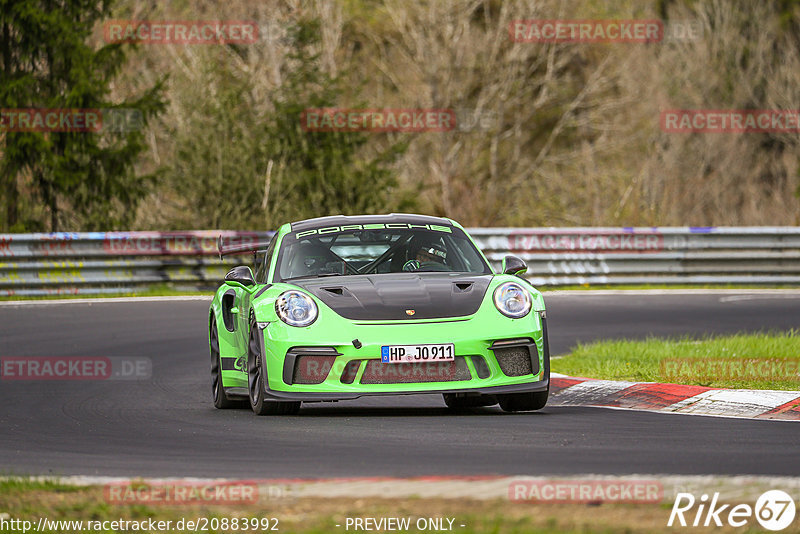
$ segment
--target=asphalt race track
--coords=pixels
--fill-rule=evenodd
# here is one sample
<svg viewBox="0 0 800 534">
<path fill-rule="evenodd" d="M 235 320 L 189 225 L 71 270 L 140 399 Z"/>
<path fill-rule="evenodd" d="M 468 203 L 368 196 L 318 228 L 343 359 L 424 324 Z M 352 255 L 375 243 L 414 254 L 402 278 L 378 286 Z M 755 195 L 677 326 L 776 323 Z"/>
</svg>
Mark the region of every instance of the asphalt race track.
<svg viewBox="0 0 800 534">
<path fill-rule="evenodd" d="M 466 415 L 449 415 L 439 395 L 422 395 L 306 405 L 296 417 L 256 417 L 248 410 L 218 411 L 211 406 L 206 335 L 207 301 L 140 302 L 0 305 L 0 356 L 94 356 L 149 357 L 153 363 L 152 379 L 135 381 L 0 381 L 0 473 L 56 475 L 189 476 L 242 478 L 502 474 L 713 474 L 800 475 L 797 457 L 800 423 L 674 415 L 580 407 L 548 407 L 540 412 L 509 415 L 491 407 Z M 744 293 L 626 295 L 546 294 L 552 353 L 563 353 L 578 341 L 612 337 L 676 336 L 794 328 L 800 327 L 800 292 L 751 295 Z"/>
</svg>

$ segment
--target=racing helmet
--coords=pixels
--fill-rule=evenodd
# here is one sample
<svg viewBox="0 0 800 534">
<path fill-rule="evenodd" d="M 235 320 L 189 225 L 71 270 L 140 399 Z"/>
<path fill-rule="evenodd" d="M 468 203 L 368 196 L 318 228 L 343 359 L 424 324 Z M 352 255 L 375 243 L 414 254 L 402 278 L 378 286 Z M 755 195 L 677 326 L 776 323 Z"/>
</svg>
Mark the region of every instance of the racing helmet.
<svg viewBox="0 0 800 534">
<path fill-rule="evenodd" d="M 415 256 L 418 260 L 420 255 L 423 255 L 424 259 L 419 261 L 426 261 L 444 264 L 447 258 L 447 251 L 445 247 L 439 239 L 428 239 L 419 241 L 416 246 Z"/>
</svg>

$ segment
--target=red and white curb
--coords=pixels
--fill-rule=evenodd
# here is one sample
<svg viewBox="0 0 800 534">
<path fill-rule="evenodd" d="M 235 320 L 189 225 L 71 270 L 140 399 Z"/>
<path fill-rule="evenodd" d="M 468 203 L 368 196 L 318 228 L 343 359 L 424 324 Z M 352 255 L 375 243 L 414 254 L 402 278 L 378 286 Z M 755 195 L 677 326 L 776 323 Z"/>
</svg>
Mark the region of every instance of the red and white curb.
<svg viewBox="0 0 800 534">
<path fill-rule="evenodd" d="M 800 391 L 788 391 L 724 389 L 688 385 L 615 381 L 570 377 L 553 373 L 551 380 L 551 400 L 547 403 L 551 405 L 594 406 L 695 415 L 800 421 Z"/>
</svg>

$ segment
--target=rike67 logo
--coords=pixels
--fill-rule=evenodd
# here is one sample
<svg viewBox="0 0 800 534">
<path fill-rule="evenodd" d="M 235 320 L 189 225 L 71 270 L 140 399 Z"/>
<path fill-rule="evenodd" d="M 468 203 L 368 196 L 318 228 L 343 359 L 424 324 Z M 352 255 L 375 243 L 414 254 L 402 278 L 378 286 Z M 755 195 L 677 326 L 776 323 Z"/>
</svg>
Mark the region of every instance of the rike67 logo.
<svg viewBox="0 0 800 534">
<path fill-rule="evenodd" d="M 748 504 L 719 504 L 719 493 L 714 493 L 710 501 L 708 494 L 703 494 L 698 501 L 692 493 L 678 493 L 668 521 L 667 526 L 678 526 L 706 527 L 713 526 L 722 527 L 726 522 L 730 527 L 738 528 L 747 525 L 753 518 L 765 529 L 772 531 L 779 531 L 788 527 L 794 520 L 796 512 L 794 500 L 786 492 L 779 490 L 770 490 L 762 494 L 757 500 L 753 508 Z"/>
</svg>

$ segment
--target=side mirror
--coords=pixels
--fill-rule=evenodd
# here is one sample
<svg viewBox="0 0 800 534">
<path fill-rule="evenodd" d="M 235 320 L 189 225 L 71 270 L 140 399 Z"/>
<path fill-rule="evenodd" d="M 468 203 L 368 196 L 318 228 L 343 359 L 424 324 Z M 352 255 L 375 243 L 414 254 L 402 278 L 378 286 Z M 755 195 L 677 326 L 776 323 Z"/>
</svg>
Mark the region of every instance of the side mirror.
<svg viewBox="0 0 800 534">
<path fill-rule="evenodd" d="M 521 259 L 512 255 L 506 255 L 501 262 L 501 270 L 503 274 L 509 274 L 519 276 L 527 271 L 527 264 Z"/>
<path fill-rule="evenodd" d="M 255 282 L 252 271 L 249 266 L 237 266 L 233 268 L 226 274 L 224 279 L 226 284 L 234 287 L 239 286 L 246 289 L 256 284 Z"/>
</svg>

